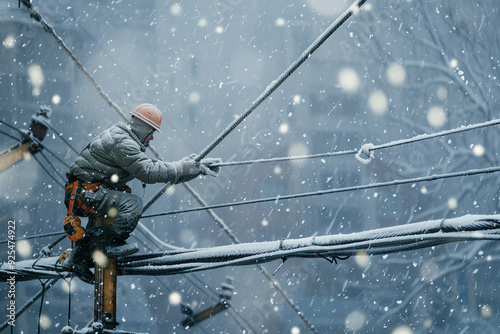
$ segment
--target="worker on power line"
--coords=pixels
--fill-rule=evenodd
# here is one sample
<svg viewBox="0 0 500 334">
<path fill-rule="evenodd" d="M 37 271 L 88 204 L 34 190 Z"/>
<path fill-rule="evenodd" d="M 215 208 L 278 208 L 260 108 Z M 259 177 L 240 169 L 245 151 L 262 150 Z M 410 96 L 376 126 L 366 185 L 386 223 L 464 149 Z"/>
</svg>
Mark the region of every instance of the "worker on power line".
<svg viewBox="0 0 500 334">
<path fill-rule="evenodd" d="M 69 168 L 68 181 L 65 191 L 65 203 L 68 208 L 68 213 L 64 221 L 64 228 L 70 240 L 75 241 L 75 246 L 61 265 L 64 269 L 75 273 L 85 282 L 92 283 L 94 276 L 89 268 L 92 264 L 92 254 L 99 238 L 105 239 L 105 252 L 109 256 L 126 256 L 138 251 L 136 244 L 127 244 L 126 241 L 137 225 L 142 212 L 142 201 L 138 196 L 131 194 L 127 182 L 135 178 L 145 183 L 170 183 L 175 184 L 189 181 L 201 175 L 218 176 L 220 167 L 211 165 L 222 161 L 218 159 L 204 159 L 199 162 L 194 160 L 194 154 L 175 162 L 166 162 L 149 158 L 145 153 L 146 148 L 153 139 L 153 133 L 160 130 L 162 115 L 159 109 L 151 104 L 140 104 L 130 113 L 132 116 L 129 122 L 120 122 L 103 131 L 87 145 Z M 90 217 L 85 229 L 81 226 L 80 216 Z M 96 219 L 103 221 L 103 227 L 96 227 Z"/>
</svg>

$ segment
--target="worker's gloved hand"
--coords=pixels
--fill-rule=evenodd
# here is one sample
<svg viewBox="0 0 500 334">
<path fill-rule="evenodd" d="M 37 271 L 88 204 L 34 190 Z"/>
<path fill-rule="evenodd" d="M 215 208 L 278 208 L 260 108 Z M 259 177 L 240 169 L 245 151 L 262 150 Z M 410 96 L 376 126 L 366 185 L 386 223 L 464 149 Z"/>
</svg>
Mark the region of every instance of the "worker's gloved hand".
<svg viewBox="0 0 500 334">
<path fill-rule="evenodd" d="M 209 175 L 214 177 L 218 176 L 218 175 L 220 171 L 220 166 L 212 166 L 215 164 L 220 164 L 222 163 L 222 159 L 218 158 L 205 158 L 207 159 L 203 159 L 200 161 L 203 175 Z"/>
<path fill-rule="evenodd" d="M 186 182 L 191 180 L 203 173 L 202 167 L 201 163 L 194 160 L 195 154 L 191 154 L 191 155 L 180 160 L 176 162 L 172 162 L 176 170 L 177 178 L 176 183 Z"/>
</svg>

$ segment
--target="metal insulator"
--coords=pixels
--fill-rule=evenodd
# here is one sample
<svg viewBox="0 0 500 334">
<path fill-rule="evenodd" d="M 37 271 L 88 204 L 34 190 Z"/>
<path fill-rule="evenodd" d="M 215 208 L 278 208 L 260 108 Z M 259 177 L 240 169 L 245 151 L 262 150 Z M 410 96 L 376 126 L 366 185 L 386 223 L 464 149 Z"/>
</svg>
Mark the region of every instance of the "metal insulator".
<svg viewBox="0 0 500 334">
<path fill-rule="evenodd" d="M 43 140 L 45 136 L 50 125 L 50 120 L 49 118 L 52 112 L 52 110 L 47 106 L 41 106 L 39 111 L 32 117 L 32 121 L 30 127 L 30 131 L 34 137 L 39 140 Z"/>
<path fill-rule="evenodd" d="M 226 277 L 226 281 L 221 284 L 221 291 L 219 294 L 220 298 L 226 300 L 230 300 L 232 297 L 234 293 L 234 287 L 232 284 L 234 277 L 228 276 Z"/>
</svg>

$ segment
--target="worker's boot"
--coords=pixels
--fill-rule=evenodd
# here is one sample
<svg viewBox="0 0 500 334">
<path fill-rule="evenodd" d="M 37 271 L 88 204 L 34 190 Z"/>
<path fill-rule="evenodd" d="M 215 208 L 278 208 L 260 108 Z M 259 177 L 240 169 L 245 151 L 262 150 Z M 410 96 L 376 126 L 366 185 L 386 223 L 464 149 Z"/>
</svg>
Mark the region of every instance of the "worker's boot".
<svg viewBox="0 0 500 334">
<path fill-rule="evenodd" d="M 86 283 L 90 284 L 94 284 L 94 275 L 89 269 L 89 262 L 88 258 L 90 255 L 83 245 L 77 242 L 76 246 L 72 249 L 68 256 L 62 264 L 62 268 L 77 275 L 80 279 Z"/>
<path fill-rule="evenodd" d="M 94 274 L 88 269 L 92 264 L 92 253 L 95 247 L 97 240 L 97 234 L 91 232 L 86 234 L 84 238 L 76 242 L 74 247 L 69 254 L 62 264 L 62 267 L 66 270 L 74 273 L 83 281 L 90 284 L 94 284 Z"/>
</svg>

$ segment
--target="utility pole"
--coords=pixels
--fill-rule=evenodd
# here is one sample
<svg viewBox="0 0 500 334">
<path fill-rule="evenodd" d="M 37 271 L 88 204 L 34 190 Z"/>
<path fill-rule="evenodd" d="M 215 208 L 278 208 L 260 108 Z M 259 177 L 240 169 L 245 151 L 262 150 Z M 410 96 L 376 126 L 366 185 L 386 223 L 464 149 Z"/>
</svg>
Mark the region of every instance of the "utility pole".
<svg viewBox="0 0 500 334">
<path fill-rule="evenodd" d="M 117 262 L 116 257 L 106 256 L 104 247 L 105 244 L 104 235 L 99 242 L 96 252 L 94 255 L 95 267 L 94 300 L 94 322 L 99 322 L 103 324 L 104 329 L 115 330 L 118 324 L 116 320 L 117 280 Z M 96 226 L 99 227 L 106 225 L 104 217 L 98 216 L 100 217 L 96 217 Z"/>
</svg>

